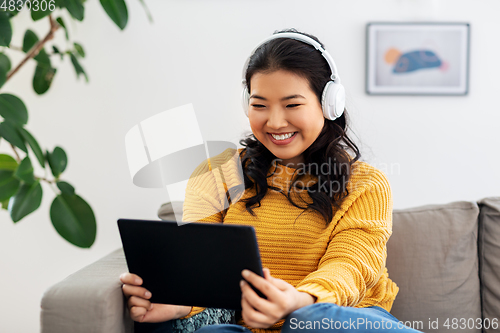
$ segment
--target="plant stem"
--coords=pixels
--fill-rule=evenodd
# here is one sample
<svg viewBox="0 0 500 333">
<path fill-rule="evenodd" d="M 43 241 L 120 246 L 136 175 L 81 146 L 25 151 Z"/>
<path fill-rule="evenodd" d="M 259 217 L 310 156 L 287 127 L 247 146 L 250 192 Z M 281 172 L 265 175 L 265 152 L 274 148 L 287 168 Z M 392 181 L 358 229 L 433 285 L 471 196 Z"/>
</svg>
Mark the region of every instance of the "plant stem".
<svg viewBox="0 0 500 333">
<path fill-rule="evenodd" d="M 6 81 L 8 81 L 26 62 L 30 59 L 36 56 L 43 47 L 46 42 L 52 39 L 53 39 L 55 31 L 60 27 L 55 21 L 52 16 L 52 14 L 48 15 L 50 22 L 50 30 L 44 38 L 36 43 L 34 47 L 28 52 L 26 56 L 17 67 L 12 70 L 7 76 Z"/>
<path fill-rule="evenodd" d="M 12 144 L 9 145 L 12 147 L 12 148 L 16 156 L 18 164 L 19 163 L 21 162 L 21 159 L 17 152 L 17 151 L 14 145 Z"/>
<path fill-rule="evenodd" d="M 50 180 L 46 178 L 42 177 L 35 177 L 41 180 L 48 182 L 47 183 L 53 184 L 57 181 L 53 180 Z"/>
</svg>

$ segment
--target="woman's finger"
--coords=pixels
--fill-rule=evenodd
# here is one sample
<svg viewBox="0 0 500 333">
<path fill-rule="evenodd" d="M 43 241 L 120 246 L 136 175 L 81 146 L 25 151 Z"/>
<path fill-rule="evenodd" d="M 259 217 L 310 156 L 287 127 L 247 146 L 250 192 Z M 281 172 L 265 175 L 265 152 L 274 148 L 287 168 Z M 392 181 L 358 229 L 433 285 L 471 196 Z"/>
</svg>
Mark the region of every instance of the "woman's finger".
<svg viewBox="0 0 500 333">
<path fill-rule="evenodd" d="M 129 309 L 135 306 L 142 307 L 146 309 L 146 310 L 150 310 L 152 307 L 152 303 L 149 301 L 145 299 L 135 296 L 131 296 L 127 302 Z"/>
<path fill-rule="evenodd" d="M 127 297 L 134 296 L 140 297 L 145 299 L 149 299 L 152 296 L 150 292 L 146 289 L 145 288 L 132 285 L 124 284 L 122 287 L 123 292 Z"/>
<path fill-rule="evenodd" d="M 120 281 L 125 284 L 138 285 L 142 285 L 143 281 L 142 280 L 138 275 L 130 273 L 124 273 L 120 275 Z"/>
<path fill-rule="evenodd" d="M 270 273 L 270 270 L 267 268 L 263 268 L 264 278 L 268 280 L 273 278 Z"/>
<path fill-rule="evenodd" d="M 280 296 L 280 290 L 271 282 L 275 279 L 273 278 L 270 280 L 264 278 L 258 275 L 251 271 L 245 269 L 242 271 L 242 275 L 245 280 L 263 293 L 269 299 L 278 299 Z M 260 298 L 255 292 L 253 292 L 256 296 Z"/>
<path fill-rule="evenodd" d="M 142 322 L 148 310 L 143 307 L 138 306 L 134 306 L 130 308 L 130 315 L 131 319 L 135 321 Z"/>
<path fill-rule="evenodd" d="M 241 301 L 242 311 L 242 315 L 243 319 L 247 324 L 251 324 L 252 327 L 259 328 L 264 328 L 269 327 L 265 325 L 269 319 L 262 313 L 257 310 L 249 303 L 245 297 L 242 297 Z"/>
<path fill-rule="evenodd" d="M 276 278 L 271 275 L 269 268 L 263 268 L 264 276 L 265 279 L 269 281 L 275 286 L 282 291 L 284 291 L 293 286 L 292 286 L 287 282 L 281 279 Z"/>
<path fill-rule="evenodd" d="M 261 298 L 251 287 L 246 281 L 242 280 L 241 284 L 242 296 L 250 305 L 258 311 L 265 313 L 272 313 L 273 299 L 269 297 L 267 299 Z"/>
</svg>

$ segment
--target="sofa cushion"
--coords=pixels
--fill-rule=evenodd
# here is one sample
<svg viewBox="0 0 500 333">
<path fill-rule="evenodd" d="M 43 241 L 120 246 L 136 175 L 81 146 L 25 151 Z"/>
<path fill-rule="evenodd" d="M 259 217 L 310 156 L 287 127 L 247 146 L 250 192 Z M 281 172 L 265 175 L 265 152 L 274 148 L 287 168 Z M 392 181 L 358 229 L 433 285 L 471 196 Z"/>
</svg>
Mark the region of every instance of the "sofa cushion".
<svg viewBox="0 0 500 333">
<path fill-rule="evenodd" d="M 387 264 L 389 276 L 399 287 L 399 292 L 391 310 L 393 315 L 408 326 L 428 332 L 482 332 L 475 322 L 481 318 L 480 284 L 478 273 L 478 265 L 477 247 L 479 207 L 476 203 L 461 201 L 447 204 L 422 206 L 414 208 L 393 210 L 393 233 L 387 244 L 388 251 Z"/>
<path fill-rule="evenodd" d="M 162 204 L 157 213 L 158 217 L 163 220 L 180 221 L 182 221 L 183 209 L 183 201 L 173 201 L 166 203 Z"/>
<path fill-rule="evenodd" d="M 484 322 L 484 332 L 491 333 L 499 331 L 500 303 L 500 197 L 493 197 L 483 199 L 478 202 L 480 208 L 479 223 L 479 248 L 481 288 Z"/>
</svg>

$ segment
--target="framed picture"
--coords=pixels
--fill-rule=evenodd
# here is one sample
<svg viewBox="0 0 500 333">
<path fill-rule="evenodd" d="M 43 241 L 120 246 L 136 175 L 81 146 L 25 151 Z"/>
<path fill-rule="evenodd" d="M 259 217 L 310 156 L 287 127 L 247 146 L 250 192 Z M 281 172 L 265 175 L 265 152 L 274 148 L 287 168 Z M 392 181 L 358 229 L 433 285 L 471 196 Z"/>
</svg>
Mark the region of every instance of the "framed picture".
<svg viewBox="0 0 500 333">
<path fill-rule="evenodd" d="M 466 23 L 393 23 L 373 22 L 367 24 L 366 31 L 367 50 L 366 55 L 366 93 L 377 95 L 464 95 L 468 94 L 469 68 L 469 53 L 470 25 Z"/>
</svg>

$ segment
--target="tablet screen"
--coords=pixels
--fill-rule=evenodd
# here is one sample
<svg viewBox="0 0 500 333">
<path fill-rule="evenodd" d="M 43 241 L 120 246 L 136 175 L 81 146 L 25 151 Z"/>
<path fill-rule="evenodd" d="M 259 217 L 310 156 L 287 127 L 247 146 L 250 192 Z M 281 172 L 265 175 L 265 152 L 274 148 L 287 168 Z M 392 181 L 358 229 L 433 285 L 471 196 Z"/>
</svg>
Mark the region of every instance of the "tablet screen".
<svg viewBox="0 0 500 333">
<path fill-rule="evenodd" d="M 151 302 L 157 303 L 241 310 L 241 291 L 239 283 L 243 278 L 240 273 L 244 269 L 248 269 L 263 277 L 260 255 L 255 230 L 252 226 L 240 225 L 227 225 L 220 223 L 190 223 L 178 225 L 176 221 L 160 221 L 119 219 L 118 224 L 129 272 L 139 275 L 143 280 L 143 286 L 152 293 Z M 267 298 L 261 292 L 252 286 L 260 297 Z"/>
</svg>

